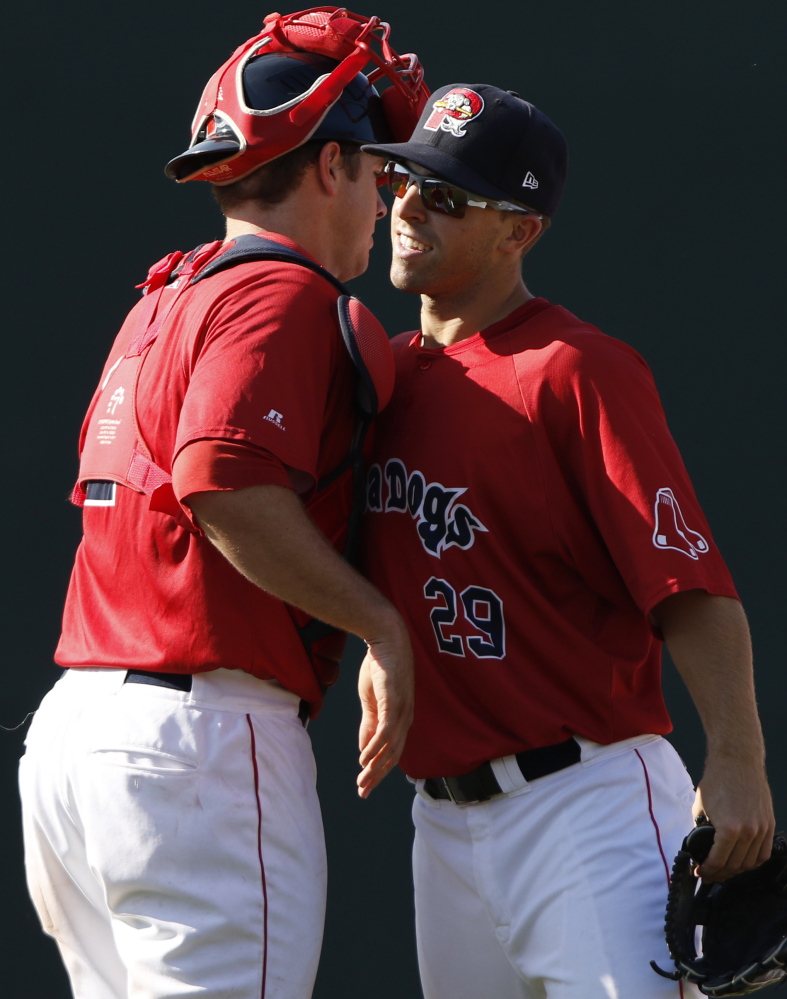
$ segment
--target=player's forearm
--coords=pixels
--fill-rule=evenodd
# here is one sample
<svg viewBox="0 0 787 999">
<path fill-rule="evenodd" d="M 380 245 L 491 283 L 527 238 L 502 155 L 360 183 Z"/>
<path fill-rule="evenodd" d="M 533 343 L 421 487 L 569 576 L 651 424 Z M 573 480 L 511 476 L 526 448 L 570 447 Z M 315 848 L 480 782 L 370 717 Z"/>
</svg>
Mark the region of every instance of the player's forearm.
<svg viewBox="0 0 787 999">
<path fill-rule="evenodd" d="M 362 720 L 360 742 L 362 771 L 358 778 L 359 793 L 365 798 L 398 761 L 412 719 L 413 689 L 412 654 L 408 632 L 400 615 L 387 600 L 337 553 L 310 520 L 295 493 L 285 487 L 270 485 L 235 491 L 198 493 L 188 498 L 190 505 L 206 535 L 232 564 L 253 583 L 282 600 L 335 627 L 357 634 L 369 645 L 362 669 Z"/>
<path fill-rule="evenodd" d="M 737 600 L 696 590 L 674 595 L 661 603 L 654 612 L 673 660 L 686 685 L 698 711 L 706 734 L 709 754 L 721 754 L 760 763 L 764 760 L 764 744 L 755 700 L 750 635 L 744 611 Z"/>
<path fill-rule="evenodd" d="M 280 599 L 331 625 L 357 635 L 371 644 L 393 633 L 407 634 L 399 615 L 386 599 L 340 556 L 313 524 L 293 490 L 275 485 L 262 485 L 235 491 L 219 491 L 194 494 L 188 500 L 197 520 L 208 538 L 240 572 L 256 585 Z"/>
<path fill-rule="evenodd" d="M 713 848 L 699 872 L 706 880 L 723 880 L 763 863 L 769 855 L 775 825 L 771 796 L 765 771 L 763 738 L 755 700 L 750 639 L 744 612 L 737 601 L 697 590 L 667 598 L 655 611 L 673 659 L 686 684 L 699 713 L 707 736 L 707 759 L 695 800 L 694 815 L 705 814 L 717 830 Z"/>
</svg>

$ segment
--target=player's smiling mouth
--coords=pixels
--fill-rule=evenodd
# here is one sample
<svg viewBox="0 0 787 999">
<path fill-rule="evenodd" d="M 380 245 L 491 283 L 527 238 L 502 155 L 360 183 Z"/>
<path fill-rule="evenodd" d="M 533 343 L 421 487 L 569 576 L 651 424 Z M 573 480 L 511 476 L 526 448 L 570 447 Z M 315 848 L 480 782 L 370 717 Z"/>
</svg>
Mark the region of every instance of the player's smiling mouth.
<svg viewBox="0 0 787 999">
<path fill-rule="evenodd" d="M 398 240 L 401 247 L 407 250 L 413 250 L 421 252 L 427 252 L 433 249 L 430 245 L 422 243 L 415 239 L 402 233 L 397 233 Z"/>
</svg>

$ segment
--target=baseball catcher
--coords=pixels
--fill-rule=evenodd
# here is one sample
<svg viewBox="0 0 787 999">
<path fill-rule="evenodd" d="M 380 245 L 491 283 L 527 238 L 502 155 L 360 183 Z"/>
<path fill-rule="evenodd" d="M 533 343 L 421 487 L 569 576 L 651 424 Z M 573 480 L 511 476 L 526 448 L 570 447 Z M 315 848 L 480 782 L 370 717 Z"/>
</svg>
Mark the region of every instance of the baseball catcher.
<svg viewBox="0 0 787 999">
<path fill-rule="evenodd" d="M 361 462 L 365 426 L 392 394 L 394 360 L 380 324 L 343 286 L 366 269 L 376 223 L 387 213 L 378 191 L 386 161 L 361 151 L 362 144 L 409 134 L 427 97 L 418 58 L 393 52 L 386 23 L 332 7 L 266 17 L 262 30 L 242 44 L 208 82 L 195 117 L 189 147 L 166 166 L 173 181 L 208 181 L 225 218 L 225 233 L 185 253 L 175 250 L 149 269 L 140 297 L 115 339 L 83 425 L 74 503 L 82 508 L 83 538 L 76 556 L 56 658 L 65 671 L 32 721 L 20 773 L 28 885 L 45 931 L 57 941 L 77 999 L 182 996 L 309 999 L 321 947 L 326 888 L 326 857 L 307 719 L 315 716 L 337 673 L 346 631 L 358 634 L 371 648 L 358 682 L 362 705 L 360 795 L 367 796 L 399 757 L 412 712 L 411 652 L 406 628 L 395 608 L 350 565 L 365 480 Z"/>
</svg>

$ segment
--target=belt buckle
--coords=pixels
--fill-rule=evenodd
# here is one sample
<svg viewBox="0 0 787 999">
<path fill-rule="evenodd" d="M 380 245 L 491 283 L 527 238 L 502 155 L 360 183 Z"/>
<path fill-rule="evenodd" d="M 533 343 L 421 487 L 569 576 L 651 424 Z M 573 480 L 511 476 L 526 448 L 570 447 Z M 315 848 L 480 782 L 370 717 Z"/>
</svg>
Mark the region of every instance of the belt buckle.
<svg viewBox="0 0 787 999">
<path fill-rule="evenodd" d="M 448 777 L 441 777 L 440 780 L 451 801 L 458 807 L 462 807 L 488 800 L 488 797 L 474 798 L 457 798 L 455 791 L 451 782 L 455 779 Z"/>
</svg>

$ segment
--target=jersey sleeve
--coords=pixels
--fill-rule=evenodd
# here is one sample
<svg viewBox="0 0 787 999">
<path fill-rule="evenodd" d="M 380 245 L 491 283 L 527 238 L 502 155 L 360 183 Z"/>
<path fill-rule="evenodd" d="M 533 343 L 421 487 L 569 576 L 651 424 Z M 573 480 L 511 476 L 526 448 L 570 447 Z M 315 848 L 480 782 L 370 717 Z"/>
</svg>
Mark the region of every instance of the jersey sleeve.
<svg viewBox="0 0 787 999">
<path fill-rule="evenodd" d="M 237 490 L 257 485 L 275 484 L 291 488 L 292 484 L 286 468 L 270 453 L 247 444 L 217 440 L 199 440 L 191 443 L 180 451 L 173 468 L 173 488 L 180 503 L 189 496 L 199 492 L 212 491 Z"/>
<path fill-rule="evenodd" d="M 191 361 L 192 367 L 179 421 L 174 455 L 196 440 L 221 440 L 245 443 L 267 452 L 283 465 L 301 471 L 316 480 L 322 429 L 340 342 L 335 303 L 338 294 L 324 279 L 300 266 L 266 263 L 263 268 L 253 263 L 232 268 L 232 284 L 207 315 L 205 332 Z"/>
<path fill-rule="evenodd" d="M 200 440 L 191 443 L 180 451 L 173 466 L 173 489 L 175 496 L 190 524 L 197 530 L 202 531 L 190 507 L 189 497 L 201 492 L 238 490 L 254 486 L 271 484 L 292 488 L 290 477 L 285 467 L 271 454 L 248 444 L 219 440 Z"/>
<path fill-rule="evenodd" d="M 541 424 L 552 437 L 555 452 L 564 455 L 562 472 L 580 504 L 585 506 L 637 606 L 646 614 L 669 594 L 692 589 L 703 589 L 714 594 L 737 597 L 734 584 L 715 543 L 671 433 L 650 370 L 642 358 L 629 346 L 595 331 L 560 349 L 553 359 L 538 400 Z M 561 539 L 570 552 L 575 541 L 571 536 Z"/>
</svg>

